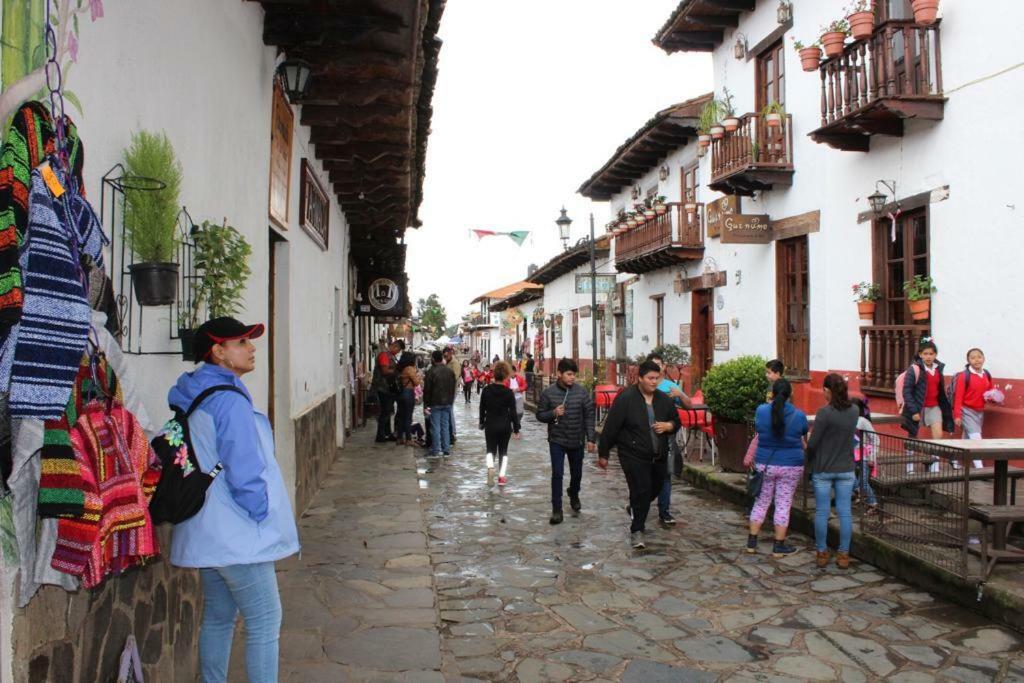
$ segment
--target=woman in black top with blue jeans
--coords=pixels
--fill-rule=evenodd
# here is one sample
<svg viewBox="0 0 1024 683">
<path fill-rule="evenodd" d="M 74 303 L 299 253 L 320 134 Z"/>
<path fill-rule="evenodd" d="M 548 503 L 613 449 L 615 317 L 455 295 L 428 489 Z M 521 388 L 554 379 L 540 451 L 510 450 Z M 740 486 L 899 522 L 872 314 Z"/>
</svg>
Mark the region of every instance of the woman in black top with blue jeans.
<svg viewBox="0 0 1024 683">
<path fill-rule="evenodd" d="M 502 384 L 511 372 L 507 363 L 499 362 L 493 367 L 494 383 L 488 385 L 482 390 L 479 410 L 480 428 L 485 431 L 488 487 L 493 484 L 495 457 L 498 456 L 499 472 L 498 484 L 503 486 L 506 482 L 508 442 L 513 435 L 518 438 L 521 426 L 516 405 L 514 392 Z"/>
</svg>

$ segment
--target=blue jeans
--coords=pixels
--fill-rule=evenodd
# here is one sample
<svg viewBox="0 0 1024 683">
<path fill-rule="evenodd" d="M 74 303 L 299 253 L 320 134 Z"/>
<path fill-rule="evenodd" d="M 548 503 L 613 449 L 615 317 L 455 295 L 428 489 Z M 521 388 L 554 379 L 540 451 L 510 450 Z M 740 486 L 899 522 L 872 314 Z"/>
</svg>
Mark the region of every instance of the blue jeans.
<svg viewBox="0 0 1024 683">
<path fill-rule="evenodd" d="M 675 453 L 678 446 L 673 437 L 670 437 L 669 454 L 666 460 L 666 466 L 667 470 L 664 482 L 658 496 L 658 508 L 660 518 L 664 519 L 670 512 L 673 466 Z"/>
<path fill-rule="evenodd" d="M 246 670 L 250 683 L 274 683 L 278 680 L 279 640 L 282 612 L 275 571 L 274 562 L 201 569 L 200 574 L 204 597 L 204 606 L 199 641 L 199 652 L 202 681 L 206 683 L 226 683 L 236 616 L 240 610 L 244 621 L 246 636 Z"/>
<path fill-rule="evenodd" d="M 391 421 L 395 399 L 395 395 L 389 392 L 383 391 L 378 391 L 378 401 L 379 411 L 377 419 L 377 426 L 376 439 L 380 441 L 393 434 Z"/>
<path fill-rule="evenodd" d="M 404 388 L 398 396 L 397 403 L 397 409 L 395 423 L 395 430 L 398 439 L 411 439 L 411 433 L 410 433 L 415 405 L 415 396 L 413 388 Z"/>
<path fill-rule="evenodd" d="M 452 405 L 446 405 L 430 406 L 430 417 L 432 441 L 431 442 L 431 452 L 434 456 L 443 453 L 449 453 L 451 448 L 451 436 L 450 427 L 452 420 Z"/>
<path fill-rule="evenodd" d="M 575 448 L 567 448 L 557 443 L 549 442 L 549 447 L 552 470 L 551 484 L 552 496 L 552 510 L 557 511 L 562 511 L 562 488 L 564 473 L 564 464 L 568 456 L 570 472 L 570 484 L 568 490 L 570 497 L 578 497 L 581 487 L 584 451 L 582 446 Z"/>
<path fill-rule="evenodd" d="M 861 493 L 862 498 L 866 501 L 868 505 L 877 505 L 877 498 L 870 484 L 870 476 L 871 466 L 864 458 L 856 464 L 857 470 L 857 480 L 856 484 L 857 488 Z"/>
<path fill-rule="evenodd" d="M 840 538 L 838 551 L 849 552 L 852 536 L 852 519 L 851 502 L 856 476 L 852 471 L 840 473 L 813 473 L 812 481 L 816 504 L 814 528 L 817 550 L 821 552 L 827 550 L 828 521 L 833 489 L 835 490 L 835 502 L 840 524 Z"/>
</svg>

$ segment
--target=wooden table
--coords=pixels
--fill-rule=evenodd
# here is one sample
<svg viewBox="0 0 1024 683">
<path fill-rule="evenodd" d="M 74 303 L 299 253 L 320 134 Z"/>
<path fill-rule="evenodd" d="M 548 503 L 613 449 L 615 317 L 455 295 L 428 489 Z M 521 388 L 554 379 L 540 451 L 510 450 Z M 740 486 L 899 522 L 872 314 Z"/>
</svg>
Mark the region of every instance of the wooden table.
<svg viewBox="0 0 1024 683">
<path fill-rule="evenodd" d="M 894 414 L 873 413 L 871 419 L 872 424 L 876 426 L 887 425 L 897 425 L 902 424 L 902 416 Z M 812 414 L 807 416 L 809 426 L 813 426 L 816 416 L 817 415 Z"/>
<path fill-rule="evenodd" d="M 1009 482 L 1009 460 L 1024 460 L 1024 439 L 942 439 L 927 441 L 932 444 L 965 451 L 969 459 L 994 460 L 993 505 L 1007 505 Z M 1005 527 L 998 525 L 993 530 L 993 547 L 997 549 L 1006 549 Z"/>
</svg>

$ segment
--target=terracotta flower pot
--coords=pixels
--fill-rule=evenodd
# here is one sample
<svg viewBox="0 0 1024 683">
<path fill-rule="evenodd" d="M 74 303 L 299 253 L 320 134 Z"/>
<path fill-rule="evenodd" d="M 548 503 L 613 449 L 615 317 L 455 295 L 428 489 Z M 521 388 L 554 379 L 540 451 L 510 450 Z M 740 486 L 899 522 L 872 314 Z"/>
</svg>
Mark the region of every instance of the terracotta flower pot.
<svg viewBox="0 0 1024 683">
<path fill-rule="evenodd" d="M 739 119 L 735 117 L 729 117 L 724 119 L 722 123 L 724 127 L 727 132 L 732 132 L 738 129 L 739 125 Z"/>
<path fill-rule="evenodd" d="M 652 208 L 653 209 L 648 209 L 644 211 L 644 215 L 647 220 L 648 220 L 652 219 L 656 217 L 656 211 Z"/>
<path fill-rule="evenodd" d="M 799 53 L 802 69 L 806 72 L 813 72 L 818 70 L 822 55 L 822 51 L 820 47 L 816 46 L 800 49 Z"/>
<path fill-rule="evenodd" d="M 710 145 L 712 139 L 710 134 L 700 134 L 698 137 L 698 144 L 702 147 L 706 147 Z"/>
<path fill-rule="evenodd" d="M 862 301 L 857 302 L 857 306 L 860 320 L 864 321 L 873 322 L 874 314 L 876 307 L 876 302 L 872 301 Z"/>
<path fill-rule="evenodd" d="M 781 126 L 781 114 L 775 113 L 770 113 L 765 115 L 765 123 L 769 128 L 773 128 Z"/>
<path fill-rule="evenodd" d="M 908 301 L 908 306 L 910 310 L 912 319 L 920 321 L 927 320 L 930 318 L 930 299 L 920 299 L 922 300 Z"/>
<path fill-rule="evenodd" d="M 874 29 L 874 15 L 873 11 L 868 10 L 853 13 L 847 18 L 851 29 L 852 37 L 856 40 L 864 40 L 871 37 Z"/>
<path fill-rule="evenodd" d="M 664 204 L 656 204 L 654 208 L 657 215 L 664 215 L 667 211 L 667 206 Z"/>
<path fill-rule="evenodd" d="M 837 31 L 832 32 L 828 32 L 822 35 L 821 39 L 826 57 L 833 58 L 843 55 L 846 36 L 845 32 Z"/>
<path fill-rule="evenodd" d="M 935 23 L 937 19 L 937 13 L 939 4 L 939 0 L 913 0 L 912 5 L 915 23 L 925 25 L 930 25 Z"/>
<path fill-rule="evenodd" d="M 715 124 L 717 125 L 711 127 L 710 130 L 711 137 L 714 139 L 720 139 L 724 137 L 725 130 L 724 126 Z"/>
</svg>

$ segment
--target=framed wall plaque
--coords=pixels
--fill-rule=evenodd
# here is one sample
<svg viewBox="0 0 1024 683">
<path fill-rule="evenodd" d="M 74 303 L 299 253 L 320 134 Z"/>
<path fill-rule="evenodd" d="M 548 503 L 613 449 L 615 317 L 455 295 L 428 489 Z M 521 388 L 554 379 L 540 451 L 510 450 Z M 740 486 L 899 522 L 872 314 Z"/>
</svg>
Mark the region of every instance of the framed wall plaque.
<svg viewBox="0 0 1024 683">
<path fill-rule="evenodd" d="M 327 251 L 329 242 L 329 222 L 330 202 L 328 196 L 320 184 L 307 160 L 303 158 L 301 166 L 300 204 L 299 213 L 302 227 L 319 246 L 323 250 Z"/>
<path fill-rule="evenodd" d="M 691 324 L 680 324 L 679 329 L 679 346 L 686 348 L 691 348 Z"/>
<path fill-rule="evenodd" d="M 294 114 L 279 83 L 275 80 L 273 93 L 269 193 L 269 217 L 279 228 L 286 230 L 288 226 L 288 211 L 290 196 L 290 178 L 292 143 L 294 123 Z"/>
<path fill-rule="evenodd" d="M 721 351 L 729 351 L 729 323 L 714 324 L 714 349 Z"/>
</svg>

